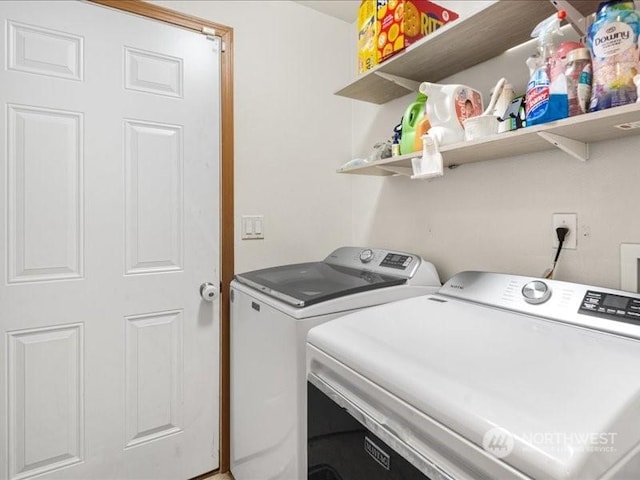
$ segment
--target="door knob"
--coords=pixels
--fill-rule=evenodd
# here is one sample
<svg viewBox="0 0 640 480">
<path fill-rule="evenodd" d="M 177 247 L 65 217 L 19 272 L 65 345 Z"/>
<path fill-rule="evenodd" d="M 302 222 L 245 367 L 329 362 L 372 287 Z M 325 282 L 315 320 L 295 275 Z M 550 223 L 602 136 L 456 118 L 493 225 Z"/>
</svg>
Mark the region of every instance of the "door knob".
<svg viewBox="0 0 640 480">
<path fill-rule="evenodd" d="M 215 285 L 209 282 L 201 283 L 200 290 L 200 294 L 203 300 L 210 302 L 214 300 L 217 292 L 217 289 Z"/>
</svg>

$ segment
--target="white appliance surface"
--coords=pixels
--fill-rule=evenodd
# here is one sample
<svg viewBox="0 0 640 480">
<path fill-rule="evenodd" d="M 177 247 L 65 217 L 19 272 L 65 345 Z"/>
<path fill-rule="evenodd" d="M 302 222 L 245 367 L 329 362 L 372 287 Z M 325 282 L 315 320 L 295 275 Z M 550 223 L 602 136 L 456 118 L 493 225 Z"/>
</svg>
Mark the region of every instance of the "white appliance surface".
<svg viewBox="0 0 640 480">
<path fill-rule="evenodd" d="M 549 280 L 543 281 L 552 295 L 540 304 L 526 303 L 521 291 L 535 279 L 508 275 L 467 272 L 455 276 L 435 295 L 417 297 L 357 312 L 312 329 L 308 336 L 307 356 L 310 382 L 329 385 L 335 395 L 358 407 L 393 438 L 458 478 L 530 478 L 563 479 L 640 478 L 640 374 L 640 324 L 633 319 L 640 310 L 640 295 Z M 629 307 L 605 308 L 606 302 L 620 305 L 624 298 Z"/>
<path fill-rule="evenodd" d="M 301 282 L 310 280 L 306 269 L 274 267 L 275 276 L 270 274 L 269 269 L 243 274 L 251 280 L 251 284 L 241 283 L 237 279 L 232 282 L 231 327 L 231 469 L 236 480 L 274 479 L 283 480 L 299 480 L 306 477 L 306 414 L 305 401 L 306 383 L 305 350 L 306 335 L 310 328 L 350 312 L 375 305 L 434 292 L 440 288 L 440 281 L 433 265 L 412 254 L 342 246 L 321 262 L 351 269 L 351 274 L 369 279 L 370 272 L 402 277 L 404 283 L 344 295 L 299 307 L 291 304 L 296 301 L 289 293 L 296 290 L 296 275 L 300 275 Z M 278 285 L 263 288 L 253 282 L 263 277 L 269 279 L 277 278 L 283 287 L 282 291 L 272 292 Z M 385 267 L 380 265 L 394 257 L 399 254 L 406 266 Z M 366 262 L 360 260 L 362 252 L 372 250 L 363 256 Z"/>
</svg>

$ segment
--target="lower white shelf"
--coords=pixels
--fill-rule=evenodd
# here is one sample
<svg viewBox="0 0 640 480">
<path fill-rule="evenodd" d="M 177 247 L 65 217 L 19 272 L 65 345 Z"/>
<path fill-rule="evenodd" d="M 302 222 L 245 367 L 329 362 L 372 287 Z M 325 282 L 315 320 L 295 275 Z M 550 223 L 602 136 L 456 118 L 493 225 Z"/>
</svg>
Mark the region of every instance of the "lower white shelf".
<svg viewBox="0 0 640 480">
<path fill-rule="evenodd" d="M 638 103 L 568 118 L 549 123 L 498 134 L 474 141 L 466 141 L 441 147 L 445 167 L 452 167 L 469 163 L 516 156 L 558 148 L 584 161 L 588 158 L 588 144 L 596 142 L 640 135 L 640 103 Z M 411 154 L 384 159 L 355 167 L 337 170 L 338 173 L 383 176 L 402 174 L 411 176 L 412 172 L 411 159 L 420 156 L 422 152 L 415 152 Z"/>
</svg>

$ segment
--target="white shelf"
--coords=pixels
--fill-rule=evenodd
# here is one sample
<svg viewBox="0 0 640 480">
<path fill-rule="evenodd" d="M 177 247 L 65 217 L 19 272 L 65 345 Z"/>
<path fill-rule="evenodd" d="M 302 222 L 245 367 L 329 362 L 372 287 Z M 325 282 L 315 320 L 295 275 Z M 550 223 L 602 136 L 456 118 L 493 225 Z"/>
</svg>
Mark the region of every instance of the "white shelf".
<svg viewBox="0 0 640 480">
<path fill-rule="evenodd" d="M 365 74 L 361 75 L 348 85 L 335 94 L 376 104 L 382 104 L 410 93 L 415 90 L 398 84 L 391 79 L 381 77 L 380 73 L 393 75 L 417 82 L 437 82 L 453 74 L 497 56 L 505 51 L 530 39 L 530 33 L 539 22 L 557 11 L 549 0 L 499 0 L 479 12 L 464 19 L 455 21 L 443 27 Z M 584 16 L 593 13 L 597 8 L 600 0 L 580 0 L 572 3 Z"/>
<path fill-rule="evenodd" d="M 509 157 L 559 148 L 577 149 L 579 156 L 588 157 L 588 144 L 596 142 L 640 135 L 640 103 L 623 106 L 564 119 L 549 123 L 498 134 L 478 140 L 462 142 L 441 147 L 445 168 L 476 162 Z M 420 156 L 421 152 L 389 158 L 347 169 L 338 169 L 338 173 L 381 176 L 398 174 L 411 175 L 411 159 Z M 617 125 L 628 124 L 636 122 L 635 128 L 621 129 Z M 554 145 L 553 139 L 557 139 L 565 145 Z M 584 145 L 584 150 L 580 152 L 580 145 Z"/>
</svg>

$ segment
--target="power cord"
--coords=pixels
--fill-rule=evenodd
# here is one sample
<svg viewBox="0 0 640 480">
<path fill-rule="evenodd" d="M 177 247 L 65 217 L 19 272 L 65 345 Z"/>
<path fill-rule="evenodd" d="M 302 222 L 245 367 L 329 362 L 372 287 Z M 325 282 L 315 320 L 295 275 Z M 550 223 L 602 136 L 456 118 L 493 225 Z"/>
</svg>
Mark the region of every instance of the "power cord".
<svg viewBox="0 0 640 480">
<path fill-rule="evenodd" d="M 570 230 L 566 227 L 557 227 L 556 230 L 557 237 L 559 242 L 556 254 L 553 263 L 552 268 L 545 272 L 544 279 L 552 279 L 563 245 L 565 239 Z"/>
</svg>

